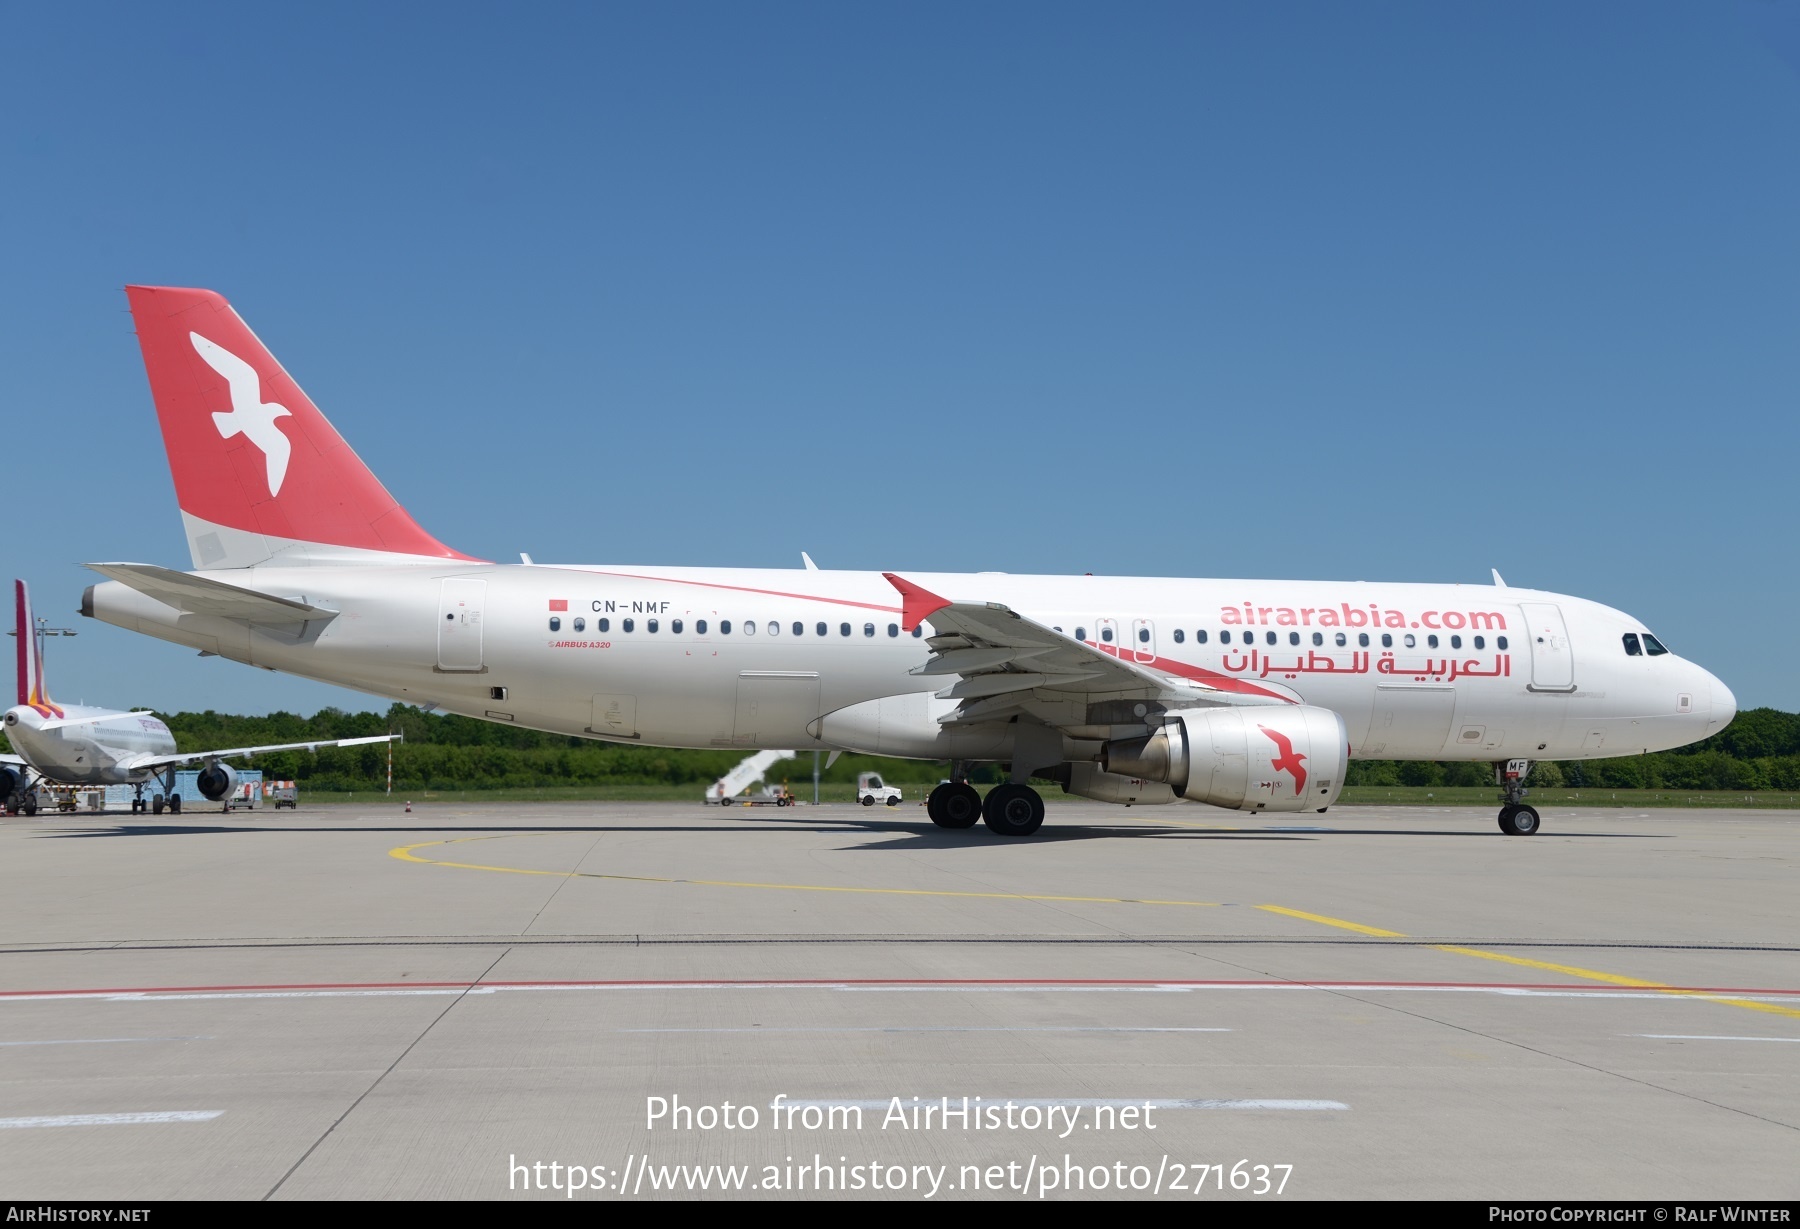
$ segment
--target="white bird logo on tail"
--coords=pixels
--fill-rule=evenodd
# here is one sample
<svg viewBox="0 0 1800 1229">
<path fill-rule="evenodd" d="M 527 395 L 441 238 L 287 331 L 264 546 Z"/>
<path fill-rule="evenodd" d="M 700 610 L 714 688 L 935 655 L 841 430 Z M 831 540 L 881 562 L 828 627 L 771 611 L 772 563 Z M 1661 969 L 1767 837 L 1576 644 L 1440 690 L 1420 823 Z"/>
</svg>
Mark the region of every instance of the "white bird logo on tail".
<svg viewBox="0 0 1800 1229">
<path fill-rule="evenodd" d="M 288 409 L 278 404 L 261 402 L 260 376 L 249 363 L 196 333 L 190 332 L 190 340 L 201 358 L 227 381 L 233 408 L 231 412 L 214 412 L 212 418 L 222 437 L 228 440 L 241 433 L 264 453 L 268 486 L 271 496 L 278 495 L 290 458 L 291 446 L 288 437 L 274 425 L 277 418 L 292 415 Z"/>
</svg>

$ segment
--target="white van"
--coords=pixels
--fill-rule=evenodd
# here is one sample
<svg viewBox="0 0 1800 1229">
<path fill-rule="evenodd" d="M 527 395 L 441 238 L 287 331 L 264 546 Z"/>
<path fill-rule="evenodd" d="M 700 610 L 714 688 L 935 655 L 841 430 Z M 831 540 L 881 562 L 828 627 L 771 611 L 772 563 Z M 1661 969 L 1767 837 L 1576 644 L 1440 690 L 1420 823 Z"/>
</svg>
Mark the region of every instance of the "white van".
<svg viewBox="0 0 1800 1229">
<path fill-rule="evenodd" d="M 899 788 L 885 785 L 878 773 L 868 772 L 859 774 L 857 782 L 857 800 L 864 806 L 873 806 L 879 801 L 890 807 L 898 806 L 901 800 L 902 793 Z"/>
</svg>

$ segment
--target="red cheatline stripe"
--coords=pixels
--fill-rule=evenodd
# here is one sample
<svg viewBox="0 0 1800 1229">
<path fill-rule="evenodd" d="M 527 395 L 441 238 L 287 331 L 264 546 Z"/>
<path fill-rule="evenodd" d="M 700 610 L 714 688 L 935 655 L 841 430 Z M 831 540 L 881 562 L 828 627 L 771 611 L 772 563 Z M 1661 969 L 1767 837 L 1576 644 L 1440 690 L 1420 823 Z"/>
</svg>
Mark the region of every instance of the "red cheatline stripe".
<svg viewBox="0 0 1800 1229">
<path fill-rule="evenodd" d="M 714 582 L 633 574 L 577 567 L 568 567 L 563 569 L 587 574 L 653 581 L 713 589 L 784 597 L 896 613 L 901 611 L 901 607 L 852 600 L 843 598 L 722 584 Z"/>
<path fill-rule="evenodd" d="M 801 989 L 842 986 L 982 987 L 987 986 L 1100 987 L 1251 988 L 1536 990 L 1614 995 L 1626 991 L 1659 993 L 1800 996 L 1800 989 L 1657 985 L 1638 987 L 1603 986 L 1586 983 L 1543 983 L 1365 980 L 1361 981 L 1242 979 L 1214 980 L 1162 979 L 942 979 L 922 978 L 900 979 L 837 978 L 807 979 L 701 978 L 693 979 L 536 980 L 516 981 L 416 981 L 349 983 L 293 983 L 80 988 L 0 991 L 0 999 L 45 998 L 79 995 L 209 993 L 338 990 L 611 987 L 769 987 Z"/>
</svg>

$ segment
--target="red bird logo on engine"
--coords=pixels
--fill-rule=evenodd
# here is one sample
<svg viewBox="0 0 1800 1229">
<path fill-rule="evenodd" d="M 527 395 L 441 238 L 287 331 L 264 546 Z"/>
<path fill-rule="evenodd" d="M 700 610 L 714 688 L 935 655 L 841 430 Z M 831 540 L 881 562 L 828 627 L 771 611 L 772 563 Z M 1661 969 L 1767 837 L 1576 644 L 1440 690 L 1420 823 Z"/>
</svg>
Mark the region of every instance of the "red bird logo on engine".
<svg viewBox="0 0 1800 1229">
<path fill-rule="evenodd" d="M 1272 767 L 1278 771 L 1287 771 L 1295 778 L 1295 797 L 1299 796 L 1303 790 L 1308 775 L 1302 764 L 1307 757 L 1294 751 L 1291 738 L 1284 734 L 1259 724 L 1258 728 L 1274 742 L 1280 754 L 1271 761 Z"/>
</svg>

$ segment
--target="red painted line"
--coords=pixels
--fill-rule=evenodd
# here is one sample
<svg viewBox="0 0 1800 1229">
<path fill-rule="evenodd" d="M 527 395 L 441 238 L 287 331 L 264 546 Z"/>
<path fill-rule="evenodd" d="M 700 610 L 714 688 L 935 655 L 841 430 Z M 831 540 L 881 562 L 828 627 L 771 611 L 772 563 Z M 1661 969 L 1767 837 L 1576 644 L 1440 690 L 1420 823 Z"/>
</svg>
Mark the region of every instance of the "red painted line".
<svg viewBox="0 0 1800 1229">
<path fill-rule="evenodd" d="M 296 983 L 115 987 L 0 991 L 0 999 L 45 998 L 115 994 L 159 994 L 347 990 L 516 988 L 599 988 L 768 987 L 801 989 L 838 986 L 1023 987 L 1135 987 L 1156 986 L 1180 988 L 1411 989 L 1522 990 L 1592 993 L 1599 995 L 1642 992 L 1686 994 L 1800 996 L 1800 989 L 1684 986 L 1619 987 L 1592 984 L 1430 981 L 1363 981 L 1243 979 L 1207 980 L 1165 979 L 946 979 L 924 978 L 888 979 L 834 978 L 806 979 L 646 979 L 329 983 Z"/>
</svg>

